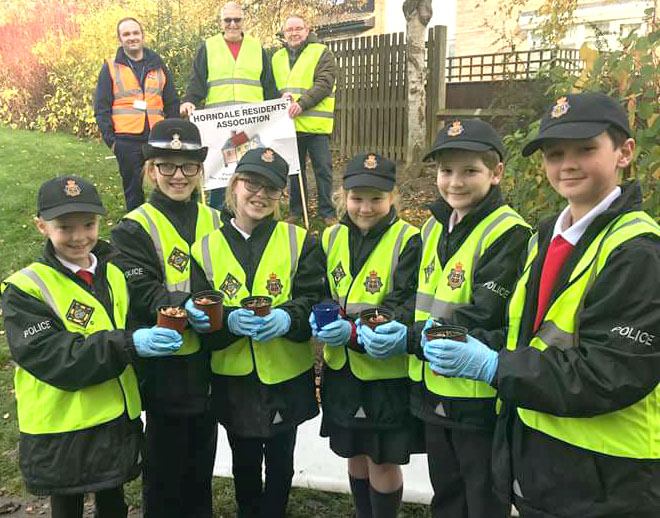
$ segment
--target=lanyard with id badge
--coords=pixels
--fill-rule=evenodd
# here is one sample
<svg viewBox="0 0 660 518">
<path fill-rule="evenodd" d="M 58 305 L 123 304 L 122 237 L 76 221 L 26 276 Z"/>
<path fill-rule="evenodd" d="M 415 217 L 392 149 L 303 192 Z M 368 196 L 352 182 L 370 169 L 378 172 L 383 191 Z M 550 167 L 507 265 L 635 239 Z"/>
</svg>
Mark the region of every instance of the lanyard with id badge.
<svg viewBox="0 0 660 518">
<path fill-rule="evenodd" d="M 129 57 L 128 63 L 137 79 L 138 79 L 138 83 L 144 95 L 143 86 L 143 81 L 145 74 L 145 68 L 143 63 L 141 68 L 139 76 L 134 66 L 133 67 L 133 62 Z M 133 103 L 133 108 L 137 110 L 147 111 L 147 102 L 142 99 L 136 99 Z"/>
</svg>

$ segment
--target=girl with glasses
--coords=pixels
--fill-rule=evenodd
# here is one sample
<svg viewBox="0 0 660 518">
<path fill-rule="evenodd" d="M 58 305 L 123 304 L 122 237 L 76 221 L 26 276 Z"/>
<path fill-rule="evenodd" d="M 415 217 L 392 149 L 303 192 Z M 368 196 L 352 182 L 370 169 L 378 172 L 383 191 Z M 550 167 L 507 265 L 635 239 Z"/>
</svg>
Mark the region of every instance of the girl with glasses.
<svg viewBox="0 0 660 518">
<path fill-rule="evenodd" d="M 177 355 L 165 359 L 150 359 L 142 362 L 139 369 L 141 392 L 146 412 L 146 444 L 143 468 L 143 509 L 145 518 L 212 518 L 211 480 L 217 440 L 217 426 L 208 409 L 210 376 L 209 355 L 201 346 L 197 332 L 203 333 L 210 325 L 205 314 L 195 309 L 190 297 L 190 247 L 194 241 L 220 227 L 220 213 L 198 202 L 207 147 L 202 147 L 199 131 L 195 125 L 183 119 L 167 119 L 155 125 L 143 150 L 146 160 L 143 171 L 144 181 L 153 187 L 149 201 L 126 215 L 112 231 L 112 240 L 122 254 L 122 265 L 132 297 L 131 314 L 136 326 L 151 326 L 156 320 L 159 309 L 164 306 L 186 307 L 190 327 L 183 332 L 183 345 Z"/>
<path fill-rule="evenodd" d="M 241 159 L 227 187 L 223 227 L 193 244 L 192 284 L 194 290 L 220 289 L 224 295 L 224 324 L 222 329 L 204 336 L 203 341 L 211 350 L 212 389 L 211 402 L 212 410 L 220 423 L 226 428 L 232 452 L 232 466 L 239 517 L 284 518 L 293 474 L 294 449 L 298 425 L 316 415 L 318 411 L 314 385 L 314 356 L 310 339 L 309 310 L 323 292 L 323 274 L 317 241 L 302 228 L 279 221 L 279 200 L 286 185 L 288 165 L 280 155 L 267 147 L 248 151 Z M 257 296 L 257 307 L 249 309 L 243 299 Z M 264 458 L 266 479 L 261 483 Z"/>
</svg>

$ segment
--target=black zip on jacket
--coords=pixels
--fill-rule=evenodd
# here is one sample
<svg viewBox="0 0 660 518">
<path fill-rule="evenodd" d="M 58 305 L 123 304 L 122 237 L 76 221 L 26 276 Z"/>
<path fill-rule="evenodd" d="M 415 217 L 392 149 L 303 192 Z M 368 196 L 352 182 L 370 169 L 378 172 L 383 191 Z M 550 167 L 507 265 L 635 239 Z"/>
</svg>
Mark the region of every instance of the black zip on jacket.
<svg viewBox="0 0 660 518">
<path fill-rule="evenodd" d="M 642 235 L 627 241 L 614 250 L 586 296 L 579 324 L 579 345 L 569 348 L 548 347 L 544 352 L 528 346 L 533 336 L 541 271 L 557 217 L 541 224 L 539 232 L 539 253 L 531 266 L 518 346 L 515 351 L 501 350 L 495 384 L 504 404 L 497 425 L 494 452 L 494 468 L 496 489 L 503 498 L 511 498 L 515 479 L 517 483 L 516 505 L 523 510 L 543 511 L 549 517 L 614 517 L 647 518 L 660 516 L 660 461 L 612 457 L 573 446 L 527 427 L 518 416 L 517 407 L 532 409 L 561 417 L 590 417 L 616 411 L 631 405 L 648 395 L 660 381 L 660 286 L 657 281 L 660 271 L 660 239 L 653 234 Z M 637 182 L 622 186 L 622 195 L 590 224 L 564 265 L 552 293 L 550 305 L 566 288 L 572 271 L 585 251 L 602 230 L 618 216 L 640 208 L 642 197 Z M 654 339 L 644 345 L 615 331 L 617 326 L 626 326 L 647 332 Z"/>
<path fill-rule="evenodd" d="M 290 380 L 272 385 L 266 385 L 260 381 L 255 370 L 246 376 L 232 376 L 212 375 L 211 407 L 217 419 L 229 431 L 243 437 L 267 438 L 301 423 L 315 416 L 318 412 L 314 389 L 314 374 L 312 369 Z M 324 290 L 324 279 L 318 245 L 314 236 L 307 234 L 293 281 L 291 299 L 277 307 L 288 312 L 291 318 L 291 327 L 284 337 L 295 342 L 307 342 L 312 335 L 308 320 L 312 305 L 321 300 Z M 255 227 L 247 241 L 231 223 L 232 213 L 225 209 L 222 214 L 223 225 L 220 229 L 228 243 L 232 253 L 242 266 L 246 276 L 246 287 L 251 291 L 257 267 L 277 223 L 272 217 L 267 217 Z M 237 308 L 224 307 L 223 328 L 218 331 L 201 335 L 203 347 L 210 351 L 224 349 L 243 337 L 231 333 L 228 328 L 228 315 Z M 191 283 L 193 292 L 211 289 L 202 267 L 193 259 L 191 263 Z M 284 421 L 279 422 L 273 418 L 279 411 Z"/>
<path fill-rule="evenodd" d="M 144 131 L 140 134 L 115 134 L 114 127 L 111 117 L 112 113 L 112 106 L 114 99 L 112 78 L 106 61 L 102 66 L 97 83 L 94 102 L 94 114 L 104 142 L 111 148 L 116 137 L 147 142 L 150 129 L 144 113 Z M 179 100 L 172 76 L 160 57 L 153 51 L 145 47 L 143 60 L 139 61 L 130 60 L 126 55 L 122 47 L 119 47 L 115 58 L 116 62 L 130 67 L 135 73 L 142 88 L 144 89 L 144 83 L 148 72 L 162 68 L 166 78 L 166 83 L 163 90 L 163 98 L 165 118 L 179 117 Z"/>
<path fill-rule="evenodd" d="M 526 249 L 531 230 L 527 227 L 515 226 L 505 233 L 485 251 L 474 274 L 471 304 L 458 308 L 447 323 L 466 327 L 471 335 L 498 351 L 504 346 L 503 329 L 507 301 L 516 281 L 521 257 Z M 450 398 L 431 393 L 421 382 L 414 384 L 411 390 L 411 408 L 414 414 L 430 424 L 453 427 L 492 429 L 495 424 L 494 398 Z M 484 199 L 453 228 L 452 233 L 448 232 L 450 217 L 454 209 L 440 197 L 430 208 L 432 214 L 443 226 L 443 232 L 438 244 L 437 254 L 443 268 L 483 219 L 505 204 L 499 186 L 493 186 Z M 426 322 L 415 322 L 408 351 L 424 359 L 421 347 L 421 332 Z M 441 402 L 446 416 L 440 416 L 434 411 Z"/>
<path fill-rule="evenodd" d="M 156 324 L 158 307 L 165 305 L 182 306 L 191 294 L 186 292 L 168 292 L 165 286 L 165 276 L 151 236 L 134 220 L 122 219 L 111 233 L 113 243 L 121 253 L 119 263 L 127 279 L 131 296 L 130 325 L 136 327 L 150 327 Z M 210 378 L 209 354 L 202 349 L 197 353 L 159 358 L 144 358 L 138 364 L 138 372 L 145 410 L 175 415 L 199 414 L 208 408 L 208 391 Z M 149 202 L 167 218 L 182 238 L 190 245 L 194 242 L 198 215 L 197 196 L 193 195 L 191 201 L 173 201 L 156 188 L 150 196 Z"/>
<path fill-rule="evenodd" d="M 100 331 L 85 338 L 82 334 L 69 331 L 48 305 L 24 292 L 12 284 L 5 284 L 2 296 L 4 323 L 12 359 L 23 369 L 44 382 L 64 391 L 75 391 L 119 377 L 129 364 L 134 363 L 137 357 L 131 332 L 123 329 Z M 29 491 L 36 494 L 70 494 L 114 488 L 139 475 L 138 457 L 141 440 L 141 422 L 137 419 L 131 422 L 125 413 L 116 419 L 90 429 L 54 434 L 20 434 L 19 465 Z M 107 264 L 117 257 L 109 243 L 99 241 L 91 252 L 99 259 L 91 287 L 57 260 L 51 241 L 46 241 L 43 256 L 37 261 L 56 270 L 93 295 L 103 306 L 109 315 L 113 315 L 113 297 L 106 280 Z M 25 331 L 32 328 L 41 330 L 32 334 Z"/>
</svg>

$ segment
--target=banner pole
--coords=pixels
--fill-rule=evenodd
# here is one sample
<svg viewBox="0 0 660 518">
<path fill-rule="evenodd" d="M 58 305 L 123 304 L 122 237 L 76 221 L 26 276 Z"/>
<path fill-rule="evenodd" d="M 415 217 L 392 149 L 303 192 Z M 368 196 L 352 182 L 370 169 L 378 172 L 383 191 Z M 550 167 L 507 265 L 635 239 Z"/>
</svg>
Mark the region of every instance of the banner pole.
<svg viewBox="0 0 660 518">
<path fill-rule="evenodd" d="M 299 189 L 301 197 L 301 201 L 303 213 L 303 222 L 306 229 L 309 230 L 309 220 L 308 215 L 307 202 L 304 188 L 302 175 L 302 171 L 297 174 L 298 178 Z"/>
</svg>

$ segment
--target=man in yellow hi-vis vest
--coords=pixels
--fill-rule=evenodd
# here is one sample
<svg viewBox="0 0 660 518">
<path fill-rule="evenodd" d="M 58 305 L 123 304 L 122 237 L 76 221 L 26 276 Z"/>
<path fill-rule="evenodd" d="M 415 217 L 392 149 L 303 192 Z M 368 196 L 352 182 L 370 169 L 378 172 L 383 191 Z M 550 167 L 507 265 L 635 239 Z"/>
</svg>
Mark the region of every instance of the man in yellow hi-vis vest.
<svg viewBox="0 0 660 518">
<path fill-rule="evenodd" d="M 328 48 L 317 41 L 315 35 L 311 34 L 305 20 L 298 15 L 293 15 L 286 19 L 283 30 L 286 45 L 272 56 L 273 72 L 278 92 L 284 97 L 291 99 L 289 114 L 295 122 L 301 171 L 305 193 L 307 196 L 306 167 L 306 156 L 309 152 L 314 170 L 318 194 L 319 214 L 327 225 L 336 223 L 336 213 L 331 201 L 332 183 L 332 164 L 329 143 L 333 128 L 336 74 L 336 64 L 334 56 Z M 299 184 L 294 177 L 290 183 L 290 219 L 293 223 L 302 216 L 302 203 Z"/>
<path fill-rule="evenodd" d="M 147 142 L 150 130 L 156 123 L 164 118 L 177 117 L 179 112 L 179 99 L 172 79 L 160 56 L 144 46 L 144 33 L 141 25 L 135 18 L 122 18 L 117 25 L 117 36 L 120 43 L 115 58 L 106 60 L 99 75 L 95 95 L 94 113 L 103 139 L 116 156 L 122 181 L 127 210 L 132 210 L 144 202 L 144 194 L 142 188 L 142 169 L 144 162 L 141 146 Z"/>
<path fill-rule="evenodd" d="M 203 42 L 197 52 L 180 112 L 182 117 L 187 117 L 196 109 L 243 103 L 258 103 L 275 97 L 275 88 L 268 56 L 257 39 L 244 33 L 244 11 L 238 3 L 230 1 L 223 6 L 220 17 L 221 32 Z M 225 187 L 211 190 L 209 204 L 213 208 L 220 209 L 224 203 Z"/>
</svg>

